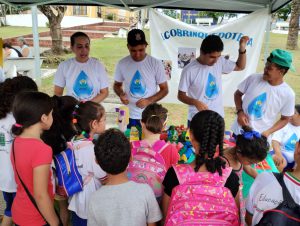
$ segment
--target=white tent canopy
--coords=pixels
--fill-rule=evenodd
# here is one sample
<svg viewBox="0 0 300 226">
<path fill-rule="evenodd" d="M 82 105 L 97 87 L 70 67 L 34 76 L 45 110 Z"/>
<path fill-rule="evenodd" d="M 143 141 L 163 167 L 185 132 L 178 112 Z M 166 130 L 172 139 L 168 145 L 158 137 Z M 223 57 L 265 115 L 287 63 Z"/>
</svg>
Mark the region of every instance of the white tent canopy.
<svg viewBox="0 0 300 226">
<path fill-rule="evenodd" d="M 273 12 L 284 6 L 292 0 L 150 0 L 84 0 L 50 0 L 46 1 L 32 0 L 0 0 L 0 3 L 8 4 L 14 7 L 26 7 L 34 5 L 56 4 L 59 5 L 89 5 L 110 6 L 118 8 L 122 8 L 128 10 L 134 11 L 139 10 L 143 8 L 163 8 L 186 9 L 190 9 L 208 11 L 216 11 L 239 12 L 249 13 L 259 9 L 269 7 L 271 12 Z"/>
</svg>

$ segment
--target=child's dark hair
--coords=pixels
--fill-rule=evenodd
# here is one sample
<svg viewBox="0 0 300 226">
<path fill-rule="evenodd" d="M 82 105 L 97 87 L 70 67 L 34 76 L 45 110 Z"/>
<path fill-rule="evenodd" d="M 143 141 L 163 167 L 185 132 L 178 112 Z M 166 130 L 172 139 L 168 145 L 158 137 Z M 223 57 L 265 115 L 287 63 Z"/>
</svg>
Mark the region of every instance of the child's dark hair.
<svg viewBox="0 0 300 226">
<path fill-rule="evenodd" d="M 161 104 L 154 103 L 147 106 L 142 113 L 142 117 L 141 121 L 145 124 L 146 128 L 151 132 L 156 134 L 161 132 L 164 126 L 167 116 L 168 110 L 161 105 Z"/>
<path fill-rule="evenodd" d="M 82 102 L 75 106 L 73 114 L 73 122 L 77 131 L 77 135 L 83 134 L 87 139 L 91 130 L 91 122 L 94 120 L 100 121 L 103 116 L 104 116 L 105 112 L 105 110 L 101 104 L 90 101 L 85 101 L 87 102 Z"/>
<path fill-rule="evenodd" d="M 300 104 L 296 104 L 298 105 L 295 105 L 295 109 L 299 115 L 300 113 Z"/>
<path fill-rule="evenodd" d="M 195 140 L 199 143 L 200 147 L 199 153 L 196 156 L 196 163 L 195 172 L 197 172 L 204 163 L 209 172 L 214 173 L 218 171 L 219 175 L 222 175 L 222 168 L 225 168 L 225 161 L 221 158 L 223 155 L 224 123 L 224 119 L 217 113 L 213 111 L 209 110 L 205 110 L 197 113 L 191 120 L 190 130 Z M 215 156 L 215 153 L 218 147 L 219 151 L 218 156 Z"/>
<path fill-rule="evenodd" d="M 254 160 L 258 160 L 258 162 L 259 162 L 265 159 L 269 150 L 269 144 L 266 137 L 263 136 L 259 137 L 253 135 L 252 138 L 246 138 L 246 136 L 242 134 L 238 134 L 236 140 L 236 149 L 237 153 L 239 153 L 244 157 Z M 250 132 L 254 131 L 253 130 L 252 128 L 247 126 L 243 126 L 242 128 L 245 133 Z"/>
<path fill-rule="evenodd" d="M 222 52 L 224 48 L 224 45 L 220 37 L 216 35 L 208 35 L 202 42 L 200 49 L 204 54 L 208 54 L 214 52 Z"/>
<path fill-rule="evenodd" d="M 27 90 L 30 91 L 35 91 L 39 90 L 35 82 L 30 78 L 26 76 L 17 76 L 19 77 L 9 78 L 7 79 L 1 84 L 0 89 L 0 119 L 5 118 L 7 114 L 8 113 L 12 111 L 12 107 L 13 103 L 15 97 L 19 92 Z"/>
<path fill-rule="evenodd" d="M 67 148 L 67 142 L 71 140 L 71 138 L 75 136 L 76 132 L 74 126 L 72 122 L 73 116 L 73 111 L 75 106 L 80 102 L 71 96 L 63 96 L 59 97 L 54 95 L 52 98 L 54 104 L 53 113 L 52 112 L 53 117 L 53 121 L 52 125 L 50 129 L 45 131 L 44 132 L 41 137 L 43 141 L 51 147 L 54 155 L 59 153 Z"/>
<path fill-rule="evenodd" d="M 86 33 L 82 32 L 75 32 L 75 33 L 71 35 L 70 40 L 72 48 L 75 44 L 75 42 L 76 38 L 81 37 L 86 37 L 89 41 L 90 43 L 90 39 L 89 37 Z"/>
<path fill-rule="evenodd" d="M 116 129 L 107 129 L 104 133 L 100 135 L 95 143 L 94 149 L 95 153 L 96 159 L 101 168 L 106 172 L 113 175 L 119 174 L 125 171 L 128 165 L 130 159 L 131 153 L 130 143 L 123 133 Z"/>
<path fill-rule="evenodd" d="M 17 123 L 12 126 L 12 133 L 17 136 L 21 134 L 25 129 L 41 121 L 42 114 L 49 115 L 53 108 L 53 103 L 51 97 L 44 93 L 40 92 L 33 92 L 25 91 L 27 92 L 22 92 L 18 94 L 15 98 L 12 109 L 13 115 Z"/>
</svg>

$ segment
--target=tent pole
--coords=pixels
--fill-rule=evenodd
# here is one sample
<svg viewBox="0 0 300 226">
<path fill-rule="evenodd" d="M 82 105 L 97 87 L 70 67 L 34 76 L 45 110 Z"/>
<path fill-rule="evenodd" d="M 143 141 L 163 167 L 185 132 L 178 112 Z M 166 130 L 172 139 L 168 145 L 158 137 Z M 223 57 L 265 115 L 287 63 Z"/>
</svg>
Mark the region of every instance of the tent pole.
<svg viewBox="0 0 300 226">
<path fill-rule="evenodd" d="M 38 6 L 31 6 L 32 16 L 32 27 L 33 35 L 34 53 L 35 64 L 34 75 L 33 74 L 35 81 L 39 87 L 41 84 L 41 78 L 40 59 L 40 54 L 39 41 L 38 26 L 37 7 Z"/>
<path fill-rule="evenodd" d="M 272 8 L 271 4 L 267 6 L 269 8 L 268 15 L 268 19 L 266 29 L 265 43 L 264 54 L 264 63 L 266 63 L 270 51 L 269 50 L 270 35 L 271 25 L 271 15 L 272 17 L 271 12 Z"/>
</svg>

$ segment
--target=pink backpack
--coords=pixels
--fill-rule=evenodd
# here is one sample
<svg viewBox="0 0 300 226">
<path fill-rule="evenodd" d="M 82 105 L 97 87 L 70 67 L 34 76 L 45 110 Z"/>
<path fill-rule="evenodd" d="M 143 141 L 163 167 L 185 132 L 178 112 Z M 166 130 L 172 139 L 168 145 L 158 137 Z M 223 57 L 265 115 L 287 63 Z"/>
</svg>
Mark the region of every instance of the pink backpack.
<svg viewBox="0 0 300 226">
<path fill-rule="evenodd" d="M 153 146 L 149 145 L 146 141 L 142 140 L 140 141 L 136 141 L 132 142 L 132 158 L 127 169 L 129 179 L 138 183 L 145 183 L 149 185 L 153 190 L 155 194 L 156 198 L 160 198 L 162 195 L 162 182 L 164 178 L 166 173 L 165 162 L 163 158 L 160 153 L 170 144 L 164 141 L 160 140 L 154 143 Z"/>
<path fill-rule="evenodd" d="M 179 185 L 173 189 L 171 198 L 165 223 L 165 226 L 181 225 L 188 226 L 200 225 L 229 226 L 239 226 L 239 216 L 235 201 L 229 189 L 224 186 L 228 177 L 233 169 L 227 168 L 222 171 L 222 177 L 217 172 L 213 174 L 209 172 L 196 173 L 191 166 L 182 164 L 173 166 L 179 182 Z"/>
</svg>

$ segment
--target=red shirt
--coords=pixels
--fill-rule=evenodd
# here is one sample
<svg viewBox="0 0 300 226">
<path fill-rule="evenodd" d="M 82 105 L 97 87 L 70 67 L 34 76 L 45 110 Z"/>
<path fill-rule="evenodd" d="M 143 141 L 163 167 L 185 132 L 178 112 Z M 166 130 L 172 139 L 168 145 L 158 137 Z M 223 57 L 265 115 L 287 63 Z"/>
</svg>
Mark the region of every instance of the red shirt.
<svg viewBox="0 0 300 226">
<path fill-rule="evenodd" d="M 23 138 L 17 137 L 14 142 L 14 150 L 16 162 L 16 166 L 14 163 L 13 152 L 11 152 L 11 158 L 15 174 L 15 178 L 17 185 L 17 193 L 12 206 L 12 215 L 13 221 L 17 224 L 21 226 L 40 226 L 46 224 L 39 212 L 36 209 L 30 200 L 23 186 L 19 180 L 17 173 L 16 175 L 15 166 L 17 169 L 20 177 L 34 198 L 33 187 L 33 168 L 43 165 L 51 164 L 52 160 L 52 149 L 47 145 L 40 140 L 32 138 Z M 48 192 L 52 200 L 54 199 L 53 187 L 51 179 L 52 176 L 51 167 L 49 167 Z"/>
<path fill-rule="evenodd" d="M 163 157 L 165 162 L 165 166 L 167 170 L 174 164 L 177 164 L 179 160 L 180 155 L 179 157 L 178 149 L 177 149 L 175 144 L 169 144 L 171 145 L 167 145 L 161 153 L 160 153 L 162 157 Z"/>
</svg>

